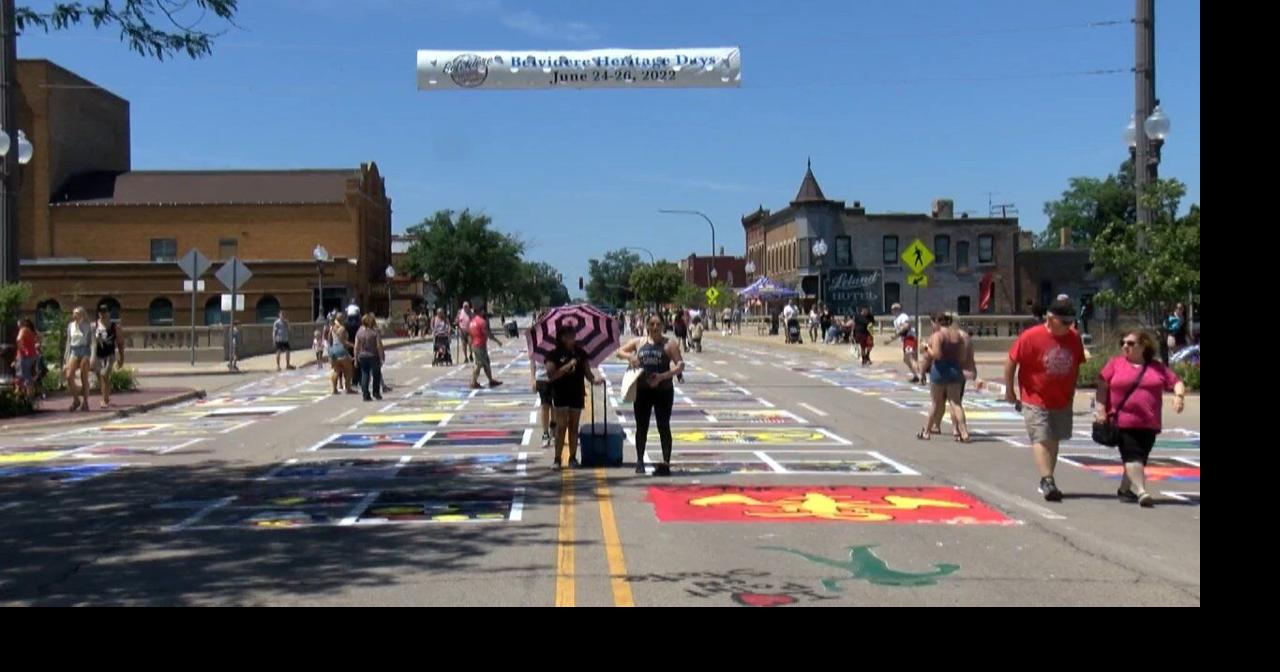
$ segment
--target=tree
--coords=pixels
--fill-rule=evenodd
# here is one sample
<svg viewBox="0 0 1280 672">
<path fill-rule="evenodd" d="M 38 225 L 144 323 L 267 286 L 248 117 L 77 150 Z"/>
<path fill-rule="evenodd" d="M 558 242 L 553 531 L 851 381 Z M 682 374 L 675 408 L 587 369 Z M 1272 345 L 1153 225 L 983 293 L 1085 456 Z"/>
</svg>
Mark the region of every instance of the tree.
<svg viewBox="0 0 1280 672">
<path fill-rule="evenodd" d="M 1044 203 L 1044 213 L 1050 219 L 1046 228 L 1038 237 L 1036 247 L 1046 249 L 1060 248 L 1060 232 L 1064 226 L 1069 226 L 1072 232 L 1072 246 L 1084 247 L 1111 224 L 1118 221 L 1133 223 L 1136 219 L 1132 162 L 1127 160 L 1120 168 L 1118 175 L 1109 175 L 1104 179 L 1088 177 L 1076 177 L 1069 180 L 1070 188 L 1063 192 L 1061 199 Z"/>
<path fill-rule="evenodd" d="M 472 214 L 468 209 L 459 213 L 442 209 L 406 231 L 415 238 L 406 255 L 402 270 L 413 276 L 429 275 L 444 297 L 461 300 L 477 298 L 485 301 L 515 294 L 521 287 L 524 243 L 515 237 L 490 229 L 491 219 L 484 214 Z"/>
<path fill-rule="evenodd" d="M 518 313 L 543 307 L 555 307 L 566 305 L 570 300 L 567 288 L 563 285 L 560 273 L 552 266 L 544 262 L 524 262 L 519 275 L 520 281 L 513 294 L 513 306 Z"/>
<path fill-rule="evenodd" d="M 1069 180 L 1070 188 L 1063 192 L 1061 199 L 1044 203 L 1044 213 L 1050 218 L 1046 228 L 1037 238 L 1036 248 L 1055 249 L 1060 247 L 1060 232 L 1064 226 L 1071 226 L 1073 247 L 1086 247 L 1111 225 L 1119 221 L 1132 226 L 1137 220 L 1132 160 L 1127 160 L 1121 165 L 1117 174 L 1101 179 L 1089 177 L 1076 177 Z M 1170 200 L 1173 192 L 1156 189 L 1155 209 L 1177 213 L 1178 200 Z"/>
<path fill-rule="evenodd" d="M 701 306 L 705 301 L 705 290 L 694 283 L 683 281 L 676 295 L 676 303 L 682 306 L 691 307 Z"/>
<path fill-rule="evenodd" d="M 1116 281 L 1116 288 L 1102 291 L 1096 296 L 1099 304 L 1117 306 L 1121 309 L 1145 313 L 1149 323 L 1156 324 L 1163 309 L 1169 305 L 1200 293 L 1200 207 L 1194 204 L 1186 216 L 1176 217 L 1178 204 L 1185 193 L 1185 185 L 1176 180 L 1158 180 L 1144 197 L 1144 205 L 1153 210 L 1153 221 L 1149 224 L 1113 222 L 1091 244 L 1091 257 L 1095 275 L 1110 276 Z"/>
<path fill-rule="evenodd" d="M 655 305 L 674 302 L 683 282 L 682 273 L 674 263 L 664 261 L 649 265 L 641 265 L 634 270 L 630 277 L 630 284 L 636 300 L 646 305 Z"/>
<path fill-rule="evenodd" d="M 214 39 L 226 31 L 210 32 L 198 28 L 210 13 L 220 21 L 234 26 L 234 16 L 238 10 L 238 0 L 99 0 L 88 2 L 56 2 L 46 11 L 37 11 L 25 6 L 16 7 L 15 18 L 20 33 L 30 27 L 41 27 L 47 32 L 68 29 L 87 20 L 96 28 L 118 25 L 121 40 L 140 55 L 153 57 L 159 60 L 184 52 L 193 59 L 211 54 Z"/>
<path fill-rule="evenodd" d="M 31 285 L 24 283 L 15 283 L 13 284 L 0 285 L 0 323 L 7 325 L 13 324 L 18 318 L 22 308 L 30 298 L 32 293 Z"/>
<path fill-rule="evenodd" d="M 603 260 L 589 259 L 589 278 L 586 288 L 588 301 L 597 305 L 622 306 L 633 295 L 629 282 L 633 272 L 641 263 L 640 256 L 625 249 L 606 252 Z"/>
</svg>

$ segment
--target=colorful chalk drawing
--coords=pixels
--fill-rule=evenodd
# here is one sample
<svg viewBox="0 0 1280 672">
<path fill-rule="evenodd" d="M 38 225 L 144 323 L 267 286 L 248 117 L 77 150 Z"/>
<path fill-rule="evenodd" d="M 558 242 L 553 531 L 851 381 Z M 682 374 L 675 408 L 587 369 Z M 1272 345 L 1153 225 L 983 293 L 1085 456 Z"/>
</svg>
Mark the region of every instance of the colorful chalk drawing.
<svg viewBox="0 0 1280 672">
<path fill-rule="evenodd" d="M 840 597 L 819 593 L 807 585 L 786 579 L 775 579 L 769 572 L 749 569 L 733 569 L 725 571 L 705 571 L 658 573 L 625 576 L 626 582 L 633 584 L 646 584 L 658 588 L 668 585 L 678 585 L 686 596 L 702 599 L 712 599 L 726 597 L 734 604 L 747 607 L 777 607 L 805 603 L 813 603 L 841 599 Z"/>
<path fill-rule="evenodd" d="M 366 416 L 355 425 L 357 427 L 402 426 L 410 425 L 427 426 L 433 425 L 438 426 L 447 422 L 452 417 L 452 413 L 428 412 L 384 414 Z"/>
<path fill-rule="evenodd" d="M 0 447 L 0 465 L 49 461 L 70 456 L 86 447 L 86 445 L 68 445 L 64 446 L 14 446 Z"/>
<path fill-rule="evenodd" d="M 788 411 L 777 409 L 766 410 L 744 409 L 712 409 L 707 411 L 710 415 L 710 421 L 721 423 L 760 424 L 781 425 L 808 424 L 808 421 Z"/>
<path fill-rule="evenodd" d="M 955 488 L 937 487 L 869 487 L 835 486 L 759 487 L 715 486 L 685 486 L 681 487 L 650 487 L 648 497 L 660 522 L 833 522 L 888 523 L 1009 524 L 1015 522 L 968 494 Z"/>
<path fill-rule="evenodd" d="M 533 429 L 449 429 L 437 431 L 430 435 L 423 447 L 432 448 L 437 446 L 450 447 L 483 446 L 519 446 L 528 445 L 533 433 Z"/>
<path fill-rule="evenodd" d="M 824 429 L 717 429 L 673 430 L 672 435 L 674 443 L 678 445 L 711 444 L 734 445 L 788 445 L 792 444 L 809 445 L 850 445 L 850 442 Z M 650 442 L 659 437 L 656 428 L 651 426 L 649 437 Z M 626 429 L 628 437 L 634 445 L 634 430 Z"/>
<path fill-rule="evenodd" d="M 82 482 L 112 472 L 125 466 L 124 464 L 105 464 L 98 464 L 37 466 L 25 466 L 0 468 L 0 477 L 12 477 L 41 476 L 46 477 L 50 480 L 68 484 Z"/>
<path fill-rule="evenodd" d="M 232 417 L 270 417 L 291 411 L 298 407 L 291 405 L 279 405 L 277 406 L 255 406 L 214 408 L 202 414 L 201 417 L 211 418 Z"/>
<path fill-rule="evenodd" d="M 510 412 L 498 411 L 494 412 L 486 411 L 478 411 L 474 412 L 459 412 L 448 423 L 453 426 L 464 425 L 525 425 L 537 423 L 537 412 L 514 411 Z"/>
<path fill-rule="evenodd" d="M 1150 482 L 1171 481 L 1200 481 L 1200 463 L 1197 459 L 1177 457 L 1151 457 L 1145 469 L 1146 480 Z M 1098 455 L 1084 455 L 1073 454 L 1060 456 L 1060 461 L 1098 473 L 1109 479 L 1120 479 L 1123 473 L 1123 465 L 1118 457 Z"/>
<path fill-rule="evenodd" d="M 308 449 L 309 451 L 326 450 L 392 450 L 415 449 L 421 448 L 431 432 L 387 432 L 385 433 L 346 433 L 334 434 L 322 440 Z"/>
<path fill-rule="evenodd" d="M 538 406 L 538 399 L 535 397 L 530 399 L 477 398 L 470 400 L 468 408 L 473 409 L 477 408 L 490 409 L 508 409 L 533 408 Z"/>
<path fill-rule="evenodd" d="M 385 479 L 394 478 L 404 464 L 400 460 L 353 459 L 351 460 L 333 460 L 287 464 L 278 466 L 261 478 L 265 480 L 277 480 L 300 479 L 316 480 L 331 479 Z"/>
<path fill-rule="evenodd" d="M 825 578 L 820 581 L 823 587 L 833 592 L 843 592 L 839 584 L 846 581 L 864 580 L 874 585 L 901 587 L 914 587 L 936 585 L 939 579 L 960 570 L 960 565 L 945 563 L 934 565 L 934 571 L 923 573 L 910 573 L 890 569 L 887 564 L 873 553 L 874 545 L 848 547 L 849 556 L 847 561 L 832 560 L 825 557 L 785 547 L 771 546 L 762 546 L 761 549 L 781 551 L 802 557 L 813 563 L 842 570 L 848 573 L 848 577 L 832 578 Z"/>
<path fill-rule="evenodd" d="M 519 456 L 512 454 L 490 454 L 468 455 L 420 460 L 405 463 L 397 475 L 398 478 L 437 479 L 447 477 L 478 477 L 515 476 L 522 475 L 524 470 L 526 455 L 522 452 Z"/>
<path fill-rule="evenodd" d="M 512 515 L 514 491 L 509 489 L 468 490 L 445 491 L 435 490 L 409 491 L 388 491 L 380 493 L 374 501 L 356 517 L 356 524 L 375 524 L 395 522 L 425 523 L 497 522 L 506 520 Z"/>
<path fill-rule="evenodd" d="M 751 475 L 770 474 L 859 476 L 864 475 L 919 475 L 917 471 L 896 462 L 875 451 L 837 450 L 820 450 L 816 451 L 716 450 L 682 449 L 677 451 L 671 464 L 673 472 L 682 475 L 711 474 L 734 474 Z M 646 459 L 650 465 L 657 459 L 654 452 L 647 452 Z"/>
<path fill-rule="evenodd" d="M 212 434 L 226 434 L 246 427 L 253 424 L 253 420 L 234 418 L 213 418 L 190 420 L 171 425 L 160 433 L 171 436 L 198 436 Z"/>
<path fill-rule="evenodd" d="M 168 455 L 200 443 L 201 439 L 192 439 L 178 443 L 144 444 L 140 442 L 118 443 L 107 442 L 91 445 L 76 451 L 70 457 L 78 459 L 91 459 L 107 457 L 149 456 Z"/>
<path fill-rule="evenodd" d="M 114 423 L 104 425 L 73 430 L 56 436 L 66 436 L 81 440 L 88 438 L 112 439 L 141 437 L 172 426 L 166 423 L 159 424 L 155 423 Z"/>
</svg>

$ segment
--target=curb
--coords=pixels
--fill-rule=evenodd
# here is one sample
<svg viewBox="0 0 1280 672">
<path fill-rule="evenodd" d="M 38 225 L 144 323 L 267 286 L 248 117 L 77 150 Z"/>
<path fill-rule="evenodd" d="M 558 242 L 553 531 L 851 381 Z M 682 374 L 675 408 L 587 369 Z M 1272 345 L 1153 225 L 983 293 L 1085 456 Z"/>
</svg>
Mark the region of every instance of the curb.
<svg viewBox="0 0 1280 672">
<path fill-rule="evenodd" d="M 92 414 L 82 417 L 31 423 L 20 423 L 4 425 L 0 425 L 0 431 L 10 431 L 26 429 L 37 429 L 79 425 L 115 418 L 122 418 L 150 411 L 161 407 L 177 404 L 206 396 L 206 391 L 194 389 L 128 408 L 112 412 L 108 414 Z"/>
</svg>

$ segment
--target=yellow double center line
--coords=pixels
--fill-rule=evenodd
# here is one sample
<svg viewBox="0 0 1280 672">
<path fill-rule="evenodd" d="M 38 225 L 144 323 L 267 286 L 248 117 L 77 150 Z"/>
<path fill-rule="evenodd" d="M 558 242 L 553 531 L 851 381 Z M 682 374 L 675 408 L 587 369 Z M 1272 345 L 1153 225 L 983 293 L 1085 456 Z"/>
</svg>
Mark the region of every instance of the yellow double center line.
<svg viewBox="0 0 1280 672">
<path fill-rule="evenodd" d="M 614 605 L 620 607 L 631 607 L 635 604 L 629 585 L 626 579 L 627 573 L 624 556 L 604 469 L 595 469 L 596 497 L 599 506 L 604 544 Z M 575 602 L 574 509 L 573 470 L 564 470 L 562 476 L 557 563 L 556 597 L 555 602 L 557 607 L 573 607 Z"/>
</svg>

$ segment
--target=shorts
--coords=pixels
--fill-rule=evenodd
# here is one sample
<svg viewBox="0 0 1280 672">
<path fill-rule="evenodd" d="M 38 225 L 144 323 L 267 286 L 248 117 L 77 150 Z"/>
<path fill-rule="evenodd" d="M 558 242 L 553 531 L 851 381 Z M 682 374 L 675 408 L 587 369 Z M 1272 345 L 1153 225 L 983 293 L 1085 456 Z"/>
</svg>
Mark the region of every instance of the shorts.
<svg viewBox="0 0 1280 672">
<path fill-rule="evenodd" d="M 582 411 L 585 406 L 585 396 L 582 391 L 575 394 L 562 392 L 559 394 L 552 393 L 554 407 L 558 410 L 573 410 Z"/>
<path fill-rule="evenodd" d="M 929 382 L 934 385 L 964 384 L 965 380 L 964 373 L 957 362 L 937 361 L 932 363 L 931 370 L 928 372 Z"/>
<path fill-rule="evenodd" d="M 17 375 L 20 381 L 27 382 L 34 382 L 36 378 L 36 369 L 37 357 L 17 357 Z"/>
<path fill-rule="evenodd" d="M 109 375 L 114 366 L 115 360 L 115 356 L 109 356 L 107 357 L 98 357 L 94 362 L 93 367 L 93 371 L 98 374 L 104 376 Z"/>
<path fill-rule="evenodd" d="M 487 347 L 482 347 L 472 346 L 472 355 L 477 371 L 481 369 L 490 367 L 490 359 L 487 351 Z"/>
<path fill-rule="evenodd" d="M 70 346 L 70 357 L 79 359 L 86 360 L 90 357 L 90 346 L 86 344 L 87 345 L 75 346 Z"/>
<path fill-rule="evenodd" d="M 1060 442 L 1070 439 L 1072 435 L 1072 424 L 1073 416 L 1071 408 L 1049 410 L 1037 406 L 1023 404 L 1023 414 L 1028 434 L 1032 443 Z"/>
<path fill-rule="evenodd" d="M 275 344 L 276 352 L 289 352 L 291 348 L 289 342 L 285 341 L 276 341 Z"/>
<path fill-rule="evenodd" d="M 1137 429 L 1119 428 L 1119 434 L 1120 442 L 1118 447 L 1123 463 L 1141 462 L 1146 465 L 1156 439 L 1157 431 L 1150 429 Z"/>
<path fill-rule="evenodd" d="M 550 382 L 545 380 L 537 380 L 536 383 L 537 393 L 538 393 L 541 406 L 551 406 L 553 403 Z"/>
<path fill-rule="evenodd" d="M 915 354 L 917 350 L 917 340 L 915 336 L 902 336 L 902 348 L 905 354 Z"/>
</svg>

